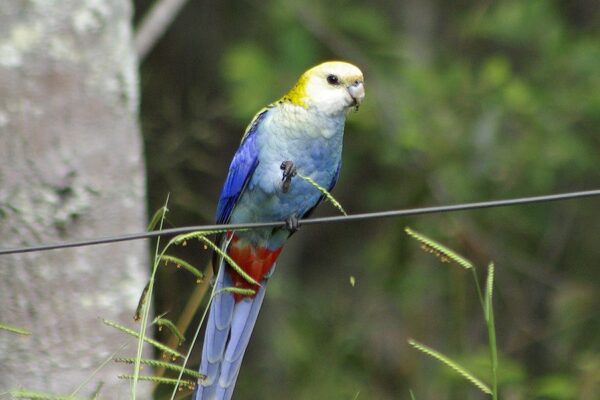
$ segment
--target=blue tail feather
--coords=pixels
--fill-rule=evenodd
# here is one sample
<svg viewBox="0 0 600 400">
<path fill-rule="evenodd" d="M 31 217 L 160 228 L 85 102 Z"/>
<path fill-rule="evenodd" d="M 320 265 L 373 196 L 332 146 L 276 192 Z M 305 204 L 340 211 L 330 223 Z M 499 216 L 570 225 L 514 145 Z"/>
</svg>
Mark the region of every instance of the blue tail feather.
<svg viewBox="0 0 600 400">
<path fill-rule="evenodd" d="M 231 399 L 244 354 L 261 307 L 265 292 L 266 280 L 253 298 L 245 297 L 236 304 L 232 293 L 221 292 L 216 295 L 211 304 L 206 330 L 199 373 L 207 376 L 205 381 L 198 385 L 194 400 L 227 400 Z M 215 294 L 221 289 L 231 285 L 231 279 L 222 264 L 215 285 Z"/>
<path fill-rule="evenodd" d="M 228 343 L 227 347 L 221 367 L 221 372 L 219 380 L 219 384 L 224 387 L 233 386 L 242 361 L 243 356 L 255 324 L 265 293 L 265 288 L 263 285 L 254 298 L 245 298 L 235 305 L 234 316 L 231 329 L 231 337 Z"/>
</svg>

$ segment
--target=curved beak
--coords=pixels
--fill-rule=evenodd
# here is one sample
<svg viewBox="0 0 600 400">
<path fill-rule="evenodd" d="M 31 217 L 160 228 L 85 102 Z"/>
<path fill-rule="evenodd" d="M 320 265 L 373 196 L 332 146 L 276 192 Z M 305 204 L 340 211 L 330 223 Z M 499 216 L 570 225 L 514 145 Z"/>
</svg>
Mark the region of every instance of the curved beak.
<svg viewBox="0 0 600 400">
<path fill-rule="evenodd" d="M 347 86 L 347 90 L 353 100 L 352 105 L 357 111 L 365 96 L 364 86 L 362 81 L 356 80 L 352 85 Z"/>
</svg>

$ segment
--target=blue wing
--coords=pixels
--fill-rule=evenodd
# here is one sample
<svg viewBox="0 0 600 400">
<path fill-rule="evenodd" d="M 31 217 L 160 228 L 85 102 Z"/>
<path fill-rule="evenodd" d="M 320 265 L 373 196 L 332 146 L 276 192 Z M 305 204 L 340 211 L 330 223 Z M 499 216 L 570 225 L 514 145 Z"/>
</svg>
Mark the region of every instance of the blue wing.
<svg viewBox="0 0 600 400">
<path fill-rule="evenodd" d="M 219 224 L 224 224 L 229 221 L 232 211 L 235 206 L 258 165 L 258 152 L 256 146 L 256 133 L 262 120 L 263 120 L 270 109 L 266 108 L 257 114 L 246 131 L 241 143 L 230 165 L 229 172 L 221 192 L 217 208 L 216 221 Z"/>
</svg>

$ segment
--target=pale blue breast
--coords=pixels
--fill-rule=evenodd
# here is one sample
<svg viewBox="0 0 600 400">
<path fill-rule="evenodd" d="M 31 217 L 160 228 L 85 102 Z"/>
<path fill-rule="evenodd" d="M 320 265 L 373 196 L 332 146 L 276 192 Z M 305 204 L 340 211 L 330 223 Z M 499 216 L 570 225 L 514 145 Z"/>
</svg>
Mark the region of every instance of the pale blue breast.
<svg viewBox="0 0 600 400">
<path fill-rule="evenodd" d="M 300 174 L 310 177 L 323 187 L 328 188 L 334 180 L 341 160 L 342 143 L 345 115 L 330 117 L 320 116 L 313 112 L 299 109 L 275 107 L 262 122 L 257 135 L 257 148 L 259 152 L 259 164 L 244 193 L 240 199 L 232 214 L 231 222 L 283 221 L 293 215 L 300 217 L 317 203 L 322 194 L 315 187 L 299 177 L 293 177 L 289 191 L 285 194 L 281 189 L 282 179 L 281 162 L 292 161 Z"/>
</svg>

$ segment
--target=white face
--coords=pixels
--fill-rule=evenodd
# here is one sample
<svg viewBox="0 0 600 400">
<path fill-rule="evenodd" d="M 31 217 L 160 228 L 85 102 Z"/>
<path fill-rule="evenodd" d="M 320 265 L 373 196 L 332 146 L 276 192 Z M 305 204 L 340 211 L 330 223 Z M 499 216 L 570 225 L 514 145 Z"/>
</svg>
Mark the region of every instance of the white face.
<svg viewBox="0 0 600 400">
<path fill-rule="evenodd" d="M 351 64 L 343 62 L 326 62 L 315 67 L 306 72 L 303 77 L 306 81 L 305 85 L 306 102 L 320 111 L 327 114 L 336 114 L 348 112 L 353 108 L 358 108 L 365 96 L 362 72 L 358 68 Z"/>
</svg>

